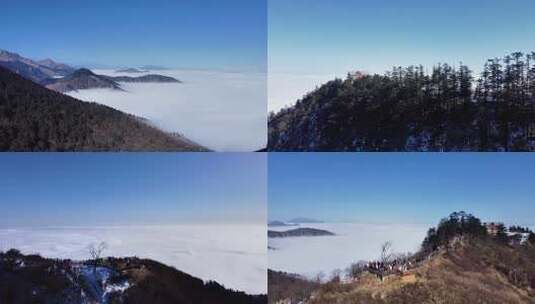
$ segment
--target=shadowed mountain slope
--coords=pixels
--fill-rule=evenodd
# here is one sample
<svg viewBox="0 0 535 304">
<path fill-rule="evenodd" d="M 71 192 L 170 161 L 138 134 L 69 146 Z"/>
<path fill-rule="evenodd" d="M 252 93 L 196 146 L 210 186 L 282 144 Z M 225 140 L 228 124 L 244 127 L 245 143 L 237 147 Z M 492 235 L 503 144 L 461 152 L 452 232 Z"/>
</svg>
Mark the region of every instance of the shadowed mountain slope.
<svg viewBox="0 0 535 304">
<path fill-rule="evenodd" d="M 185 139 L 165 133 L 149 125 L 139 118 L 100 104 L 85 102 L 45 88 L 19 75 L 4 68 L 0 67 L 0 151 L 206 151 L 206 149 Z"/>
</svg>

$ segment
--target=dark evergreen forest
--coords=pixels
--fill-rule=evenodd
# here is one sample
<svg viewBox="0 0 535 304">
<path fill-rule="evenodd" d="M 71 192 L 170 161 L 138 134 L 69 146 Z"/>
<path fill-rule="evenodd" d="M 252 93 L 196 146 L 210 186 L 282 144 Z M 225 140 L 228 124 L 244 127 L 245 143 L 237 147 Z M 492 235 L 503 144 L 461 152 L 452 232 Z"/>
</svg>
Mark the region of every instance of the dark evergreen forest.
<svg viewBox="0 0 535 304">
<path fill-rule="evenodd" d="M 476 77 L 469 67 L 462 63 L 458 65 L 438 64 L 429 72 L 422 66 L 396 67 L 383 75 L 348 74 L 346 79 L 335 79 L 307 94 L 294 105 L 269 116 L 268 151 L 532 151 L 535 147 L 535 53 L 526 54 L 516 52 L 501 58 L 491 59 L 486 62 L 480 75 Z"/>
</svg>

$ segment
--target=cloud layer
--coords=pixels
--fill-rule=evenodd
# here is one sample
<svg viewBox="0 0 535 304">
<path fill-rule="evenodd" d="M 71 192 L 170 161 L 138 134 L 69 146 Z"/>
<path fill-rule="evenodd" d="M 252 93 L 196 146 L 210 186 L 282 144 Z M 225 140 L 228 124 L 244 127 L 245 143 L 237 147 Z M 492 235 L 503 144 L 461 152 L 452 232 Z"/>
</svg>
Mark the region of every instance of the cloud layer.
<svg viewBox="0 0 535 304">
<path fill-rule="evenodd" d="M 104 256 L 135 256 L 153 259 L 205 280 L 214 280 L 227 287 L 251 293 L 267 293 L 267 266 L 265 225 L 246 224 L 242 225 L 228 224 L 189 224 L 187 225 L 159 226 L 80 227 L 32 228 L 22 228 L 0 229 L 0 250 L 16 248 L 27 254 L 38 253 L 46 257 L 57 258 L 67 258 L 80 260 L 89 258 L 87 246 L 105 241 L 109 247 L 104 251 Z"/>
<path fill-rule="evenodd" d="M 273 239 L 269 239 L 269 246 L 276 249 L 268 251 L 269 269 L 286 271 L 312 277 L 321 272 L 329 276 L 334 269 L 343 270 L 352 263 L 361 260 L 372 260 L 378 258 L 380 245 L 386 241 L 391 241 L 393 245 L 393 251 L 397 253 L 415 252 L 419 247 L 426 233 L 428 227 L 424 225 L 397 225 L 391 224 L 387 225 L 371 224 L 348 224 L 344 223 L 326 224 L 305 224 L 301 226 L 328 230 L 335 233 L 335 236 L 308 237 L 300 237 Z M 270 227 L 270 229 L 283 230 L 291 229 L 293 227 Z"/>
<path fill-rule="evenodd" d="M 178 70 L 164 70 L 149 72 L 174 77 L 184 82 L 182 84 L 170 83 L 121 83 L 126 92 L 116 91 L 105 89 L 94 89 L 69 92 L 68 94 L 81 100 L 98 102 L 135 115 L 145 117 L 162 129 L 171 132 L 178 132 L 206 147 L 219 151 L 253 151 L 264 147 L 267 140 L 267 95 L 266 74 L 250 72 L 245 73 L 212 71 Z M 94 70 L 94 73 L 114 76 L 129 74 L 118 74 L 111 70 Z M 140 76 L 143 74 L 136 74 L 128 76 Z"/>
</svg>

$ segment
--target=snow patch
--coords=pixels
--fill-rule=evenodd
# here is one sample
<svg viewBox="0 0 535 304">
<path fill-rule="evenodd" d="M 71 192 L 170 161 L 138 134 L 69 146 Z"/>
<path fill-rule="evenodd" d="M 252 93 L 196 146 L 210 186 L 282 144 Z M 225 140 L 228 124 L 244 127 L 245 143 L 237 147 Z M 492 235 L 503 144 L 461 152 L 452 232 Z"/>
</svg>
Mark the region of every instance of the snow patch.
<svg viewBox="0 0 535 304">
<path fill-rule="evenodd" d="M 112 293 L 117 292 L 122 293 L 131 286 L 127 280 L 116 283 L 110 283 L 109 280 L 114 276 L 118 275 L 116 272 L 109 268 L 105 267 L 96 267 L 89 265 L 78 265 L 74 269 L 79 272 L 80 277 L 84 280 L 92 298 L 97 300 L 101 303 L 108 303 L 109 297 Z"/>
</svg>

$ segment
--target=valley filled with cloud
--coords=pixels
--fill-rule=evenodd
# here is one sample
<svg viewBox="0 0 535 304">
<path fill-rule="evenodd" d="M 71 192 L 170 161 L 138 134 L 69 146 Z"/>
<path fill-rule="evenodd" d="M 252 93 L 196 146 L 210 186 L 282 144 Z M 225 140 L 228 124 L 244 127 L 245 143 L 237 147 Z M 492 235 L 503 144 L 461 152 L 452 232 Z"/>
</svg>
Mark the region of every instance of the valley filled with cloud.
<svg viewBox="0 0 535 304">
<path fill-rule="evenodd" d="M 78 99 L 100 103 L 134 115 L 148 119 L 151 123 L 167 132 L 176 132 L 210 149 L 218 151 L 254 151 L 262 148 L 266 145 L 267 129 L 266 99 L 267 97 L 266 74 L 259 72 L 234 72 L 210 70 L 160 70 L 139 74 L 117 73 L 113 70 L 100 70 L 96 69 L 92 71 L 98 75 L 119 76 L 141 76 L 145 74 L 157 74 L 174 77 L 183 83 L 120 83 L 124 91 L 99 88 L 67 92 L 67 94 Z"/>
</svg>

